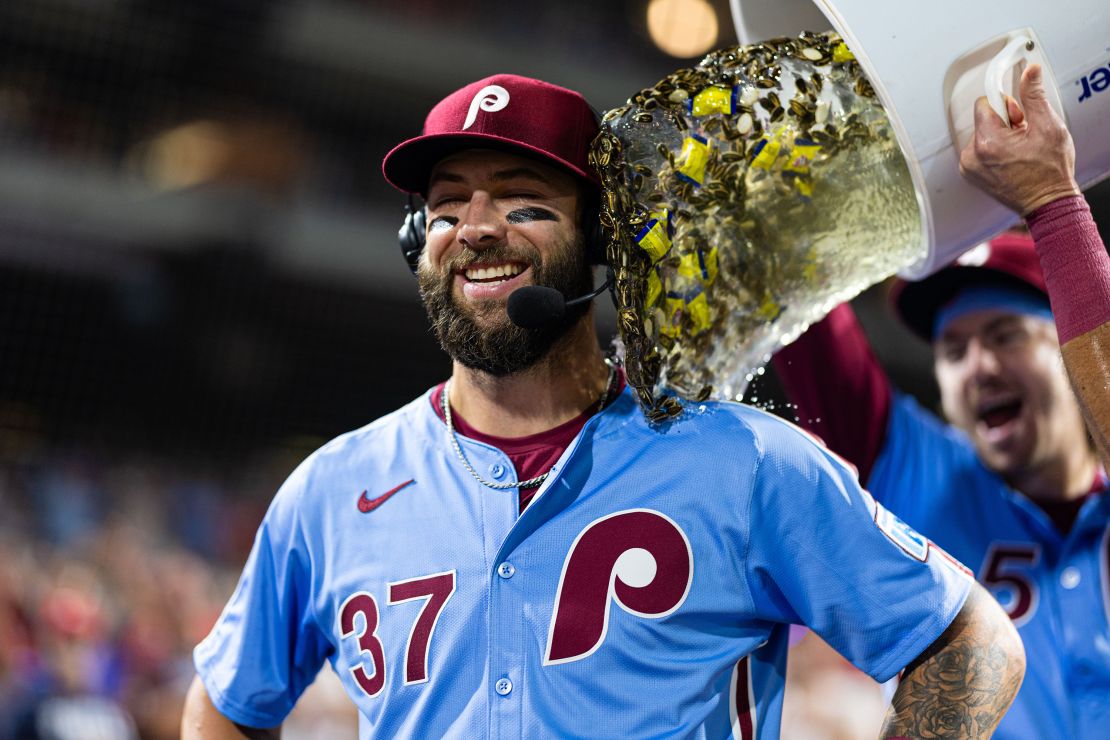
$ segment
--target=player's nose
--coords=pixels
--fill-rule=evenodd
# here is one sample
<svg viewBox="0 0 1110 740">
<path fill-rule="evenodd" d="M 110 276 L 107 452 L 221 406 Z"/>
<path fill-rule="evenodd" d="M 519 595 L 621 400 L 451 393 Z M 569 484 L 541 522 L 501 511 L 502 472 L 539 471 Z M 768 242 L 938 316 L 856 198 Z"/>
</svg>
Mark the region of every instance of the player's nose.
<svg viewBox="0 0 1110 740">
<path fill-rule="evenodd" d="M 489 193 L 477 189 L 471 196 L 466 209 L 461 218 L 456 238 L 460 244 L 476 250 L 490 247 L 505 240 L 505 223 L 498 212 Z"/>
<path fill-rule="evenodd" d="M 988 347 L 978 338 L 973 338 L 968 345 L 965 365 L 968 379 L 979 383 L 988 382 L 999 377 L 1001 367 L 998 356 L 995 351 Z"/>
</svg>

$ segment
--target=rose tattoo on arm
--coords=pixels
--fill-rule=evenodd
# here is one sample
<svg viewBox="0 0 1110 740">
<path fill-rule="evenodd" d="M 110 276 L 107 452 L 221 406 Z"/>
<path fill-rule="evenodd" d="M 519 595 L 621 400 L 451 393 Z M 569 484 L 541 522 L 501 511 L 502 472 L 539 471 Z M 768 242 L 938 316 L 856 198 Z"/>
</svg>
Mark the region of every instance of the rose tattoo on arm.
<svg viewBox="0 0 1110 740">
<path fill-rule="evenodd" d="M 937 640 L 906 668 L 884 722 L 882 737 L 943 738 L 989 738 L 1013 700 L 1021 684 L 1025 668 L 1025 657 L 1020 638 L 1009 619 L 991 596 L 976 584 L 953 622 Z"/>
</svg>

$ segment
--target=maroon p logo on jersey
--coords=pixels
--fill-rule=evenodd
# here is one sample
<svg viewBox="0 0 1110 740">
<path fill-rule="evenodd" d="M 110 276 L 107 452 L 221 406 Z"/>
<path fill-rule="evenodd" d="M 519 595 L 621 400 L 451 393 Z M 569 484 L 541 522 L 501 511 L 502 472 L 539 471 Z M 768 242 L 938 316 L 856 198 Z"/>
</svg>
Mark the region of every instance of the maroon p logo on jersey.
<svg viewBox="0 0 1110 740">
<path fill-rule="evenodd" d="M 564 563 L 550 626 L 545 665 L 575 661 L 589 656 L 601 645 L 607 633 L 611 603 L 615 602 L 628 613 L 644 618 L 657 619 L 671 614 L 684 602 L 692 582 L 693 559 L 688 537 L 674 521 L 658 512 L 642 508 L 614 513 L 594 521 L 579 534 L 572 545 Z"/>
</svg>

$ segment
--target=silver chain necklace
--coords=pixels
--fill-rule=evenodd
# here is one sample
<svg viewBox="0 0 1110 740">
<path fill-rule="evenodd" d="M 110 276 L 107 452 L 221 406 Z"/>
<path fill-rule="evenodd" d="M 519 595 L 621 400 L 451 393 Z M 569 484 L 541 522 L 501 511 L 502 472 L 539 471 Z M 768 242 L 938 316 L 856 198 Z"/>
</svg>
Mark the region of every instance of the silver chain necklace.
<svg viewBox="0 0 1110 740">
<path fill-rule="evenodd" d="M 500 483 L 489 481 L 481 477 L 470 464 L 461 447 L 453 423 L 449 399 L 450 379 L 445 383 L 442 395 L 443 410 L 446 424 L 453 449 L 467 471 L 481 484 L 492 489 L 501 490 L 516 488 L 530 488 L 539 486 L 550 475 L 550 470 L 536 477 L 523 481 L 515 481 Z M 610 361 L 605 360 L 610 369 L 606 385 L 597 403 L 597 412 L 601 411 L 605 406 L 612 391 L 617 371 L 616 364 Z"/>
</svg>

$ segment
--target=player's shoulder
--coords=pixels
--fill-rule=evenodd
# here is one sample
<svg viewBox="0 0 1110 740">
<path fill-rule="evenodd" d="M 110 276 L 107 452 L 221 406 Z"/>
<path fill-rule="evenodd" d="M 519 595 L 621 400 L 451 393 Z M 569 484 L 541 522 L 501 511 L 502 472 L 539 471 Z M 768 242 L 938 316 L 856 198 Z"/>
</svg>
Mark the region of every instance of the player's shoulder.
<svg viewBox="0 0 1110 740">
<path fill-rule="evenodd" d="M 789 421 L 757 407 L 744 403 L 729 401 L 709 401 L 701 403 L 685 402 L 685 415 L 696 424 L 700 422 L 706 426 L 705 432 L 726 435 L 732 438 L 747 437 L 761 450 L 781 444 L 823 447 L 823 443 L 816 437 Z"/>
<path fill-rule="evenodd" d="M 776 477 L 798 475 L 810 480 L 833 478 L 840 481 L 858 481 L 858 471 L 854 465 L 829 448 L 822 439 L 792 422 L 762 409 L 746 404 L 725 402 L 722 409 L 736 416 L 737 423 L 742 423 L 752 437 L 752 444 L 756 451 L 760 469 L 765 473 Z"/>
<path fill-rule="evenodd" d="M 294 487 L 303 491 L 326 488 L 329 480 L 350 475 L 352 471 L 359 471 L 364 475 L 374 476 L 375 471 L 387 469 L 401 461 L 423 458 L 438 422 L 429 400 L 430 390 L 406 405 L 361 427 L 339 435 L 324 444 L 308 455 L 290 476 L 284 488 Z"/>
<path fill-rule="evenodd" d="M 699 450 L 722 456 L 727 449 L 730 459 L 736 460 L 738 454 L 744 452 L 757 467 L 768 455 L 779 458 L 789 454 L 802 463 L 806 457 L 822 458 L 830 454 L 819 439 L 788 421 L 751 405 L 729 401 L 709 401 L 699 402 L 683 401 L 683 413 L 674 420 L 650 428 L 664 440 L 672 438 L 675 443 L 692 447 L 689 451 L 692 455 Z"/>
<path fill-rule="evenodd" d="M 313 453 L 314 457 L 326 460 L 334 458 L 347 458 L 351 453 L 366 452 L 374 452 L 381 444 L 402 438 L 410 442 L 417 443 L 428 436 L 438 425 L 429 398 L 431 390 L 425 392 L 402 407 L 374 420 L 363 426 L 339 435 L 323 445 Z"/>
</svg>

